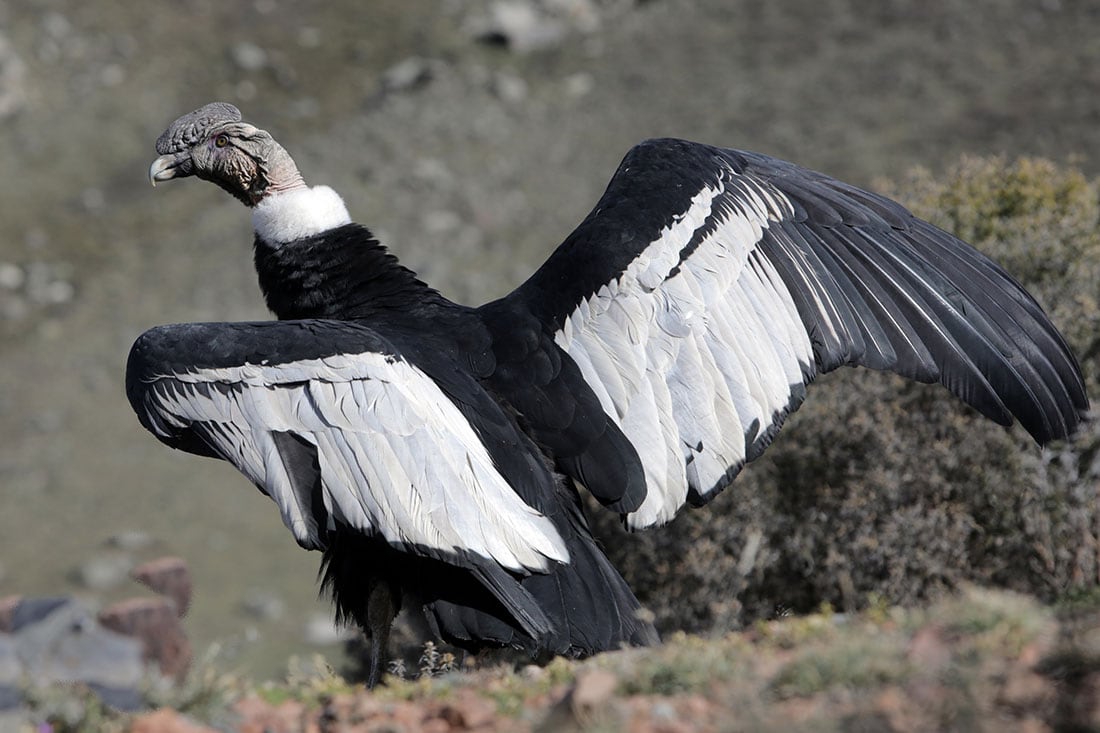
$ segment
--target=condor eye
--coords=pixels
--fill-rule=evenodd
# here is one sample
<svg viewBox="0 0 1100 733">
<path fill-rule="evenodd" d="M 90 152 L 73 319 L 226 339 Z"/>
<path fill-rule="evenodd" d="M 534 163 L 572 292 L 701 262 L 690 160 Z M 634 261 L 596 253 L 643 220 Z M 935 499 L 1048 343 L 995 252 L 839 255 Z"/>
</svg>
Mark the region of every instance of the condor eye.
<svg viewBox="0 0 1100 733">
<path fill-rule="evenodd" d="M 227 135 L 223 134 L 219 134 L 215 139 L 215 145 L 220 148 L 224 147 L 229 144 L 229 139 Z"/>
</svg>

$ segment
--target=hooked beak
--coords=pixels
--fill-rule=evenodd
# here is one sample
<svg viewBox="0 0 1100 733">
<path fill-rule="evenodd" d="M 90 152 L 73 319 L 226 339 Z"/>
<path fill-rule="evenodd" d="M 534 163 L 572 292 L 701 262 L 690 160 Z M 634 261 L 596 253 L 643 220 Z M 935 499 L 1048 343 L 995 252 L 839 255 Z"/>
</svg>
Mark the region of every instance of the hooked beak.
<svg viewBox="0 0 1100 733">
<path fill-rule="evenodd" d="M 153 186 L 160 182 L 192 175 L 191 158 L 188 152 L 184 151 L 178 153 L 163 155 L 154 160 L 149 169 L 149 180 Z"/>
</svg>

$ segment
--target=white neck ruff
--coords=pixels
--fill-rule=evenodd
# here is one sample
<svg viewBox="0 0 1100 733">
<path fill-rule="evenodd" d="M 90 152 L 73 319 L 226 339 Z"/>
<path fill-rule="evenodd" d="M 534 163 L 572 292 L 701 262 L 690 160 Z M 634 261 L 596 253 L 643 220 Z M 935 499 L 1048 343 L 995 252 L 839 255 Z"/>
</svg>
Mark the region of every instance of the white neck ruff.
<svg viewBox="0 0 1100 733">
<path fill-rule="evenodd" d="M 252 217 L 254 230 L 258 237 L 269 244 L 285 244 L 304 238 L 317 235 L 334 228 L 350 223 L 351 219 L 342 199 L 331 187 L 320 185 L 309 188 L 302 188 L 283 192 L 266 197 L 253 207 Z"/>
</svg>

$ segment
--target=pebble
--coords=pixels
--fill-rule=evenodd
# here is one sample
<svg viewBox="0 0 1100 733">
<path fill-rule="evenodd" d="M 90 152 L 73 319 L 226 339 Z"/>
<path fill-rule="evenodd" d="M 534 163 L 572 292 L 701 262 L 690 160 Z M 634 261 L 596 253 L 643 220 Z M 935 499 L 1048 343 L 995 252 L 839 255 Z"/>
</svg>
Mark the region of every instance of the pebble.
<svg viewBox="0 0 1100 733">
<path fill-rule="evenodd" d="M 265 50 L 252 43 L 248 42 L 239 42 L 232 47 L 231 52 L 232 59 L 239 68 L 245 71 L 253 72 L 261 70 L 268 64 L 268 56 Z"/>
<path fill-rule="evenodd" d="M 75 289 L 72 283 L 62 280 L 57 280 L 48 284 L 40 291 L 39 296 L 40 301 L 49 305 L 61 305 L 72 301 L 75 294 Z"/>
<path fill-rule="evenodd" d="M 525 80 L 515 75 L 501 73 L 494 76 L 492 83 L 492 91 L 503 101 L 514 104 L 522 103 L 528 97 L 528 86 Z"/>
<path fill-rule="evenodd" d="M 128 579 L 132 563 L 128 556 L 111 554 L 94 557 L 81 564 L 77 569 L 75 574 L 77 582 L 83 587 L 90 590 L 101 591 L 111 589 L 119 586 Z"/>
<path fill-rule="evenodd" d="M 8 710 L 18 707 L 22 701 L 22 695 L 19 687 L 22 675 L 22 668 L 17 656 L 14 638 L 7 634 L 0 634 L 0 711 Z M 9 730 L 3 726 L 3 721 L 0 721 L 0 730 Z"/>
<path fill-rule="evenodd" d="M 567 77 L 565 81 L 565 91 L 567 95 L 576 98 L 580 98 L 588 95 L 595 89 L 595 80 L 593 76 L 586 72 L 578 72 Z"/>
<path fill-rule="evenodd" d="M 243 609 L 250 615 L 259 620 L 274 620 L 283 616 L 287 606 L 282 599 L 267 591 L 258 590 L 250 593 L 246 596 L 242 604 Z"/>
<path fill-rule="evenodd" d="M 381 77 L 384 88 L 390 91 L 406 91 L 424 86 L 432 79 L 432 71 L 430 62 L 423 58 L 414 56 L 397 63 L 387 69 Z"/>
<path fill-rule="evenodd" d="M 144 549 L 152 544 L 152 538 L 147 532 L 137 529 L 131 529 L 118 532 L 108 538 L 106 544 L 110 547 L 125 551 L 134 551 Z"/>
<path fill-rule="evenodd" d="M 0 288 L 11 290 L 16 290 L 20 288 L 26 280 L 26 276 L 22 268 L 17 265 L 10 263 L 0 263 Z"/>
<path fill-rule="evenodd" d="M 25 266 L 24 273 L 25 280 L 23 289 L 27 300 L 31 303 L 39 305 L 60 305 L 70 302 L 75 295 L 75 286 L 60 274 L 68 269 L 65 265 L 55 265 L 39 261 L 34 261 Z"/>
<path fill-rule="evenodd" d="M 188 565 L 181 557 L 162 557 L 140 564 L 131 571 L 131 577 L 158 593 L 172 600 L 179 617 L 185 616 L 190 606 L 193 589 L 192 579 Z"/>
<path fill-rule="evenodd" d="M 444 704 L 440 711 L 439 717 L 446 721 L 452 730 L 471 730 L 490 726 L 495 719 L 496 707 L 492 703 L 471 690 L 461 690 L 456 693 L 455 699 L 449 701 Z"/>
<path fill-rule="evenodd" d="M 63 15 L 57 12 L 51 12 L 46 14 L 42 22 L 45 32 L 55 39 L 61 40 L 67 37 L 70 33 L 72 29 L 72 25 L 68 19 Z"/>
<path fill-rule="evenodd" d="M 0 120 L 14 115 L 23 109 L 26 103 L 26 67 L 22 59 L 15 51 L 11 43 L 4 36 L 0 36 Z"/>
<path fill-rule="evenodd" d="M 613 695 L 618 683 L 618 678 L 614 673 L 601 669 L 592 669 L 583 671 L 577 675 L 576 682 L 572 691 L 571 700 L 573 709 L 576 713 L 583 714 L 599 708 Z"/>
<path fill-rule="evenodd" d="M 542 680 L 546 675 L 545 670 L 540 666 L 533 664 L 527 664 L 520 670 L 520 674 L 526 681 L 535 682 Z"/>
<path fill-rule="evenodd" d="M 659 721 L 670 721 L 674 720 L 678 717 L 675 709 L 668 701 L 657 701 L 652 706 L 650 710 L 652 718 Z"/>
<path fill-rule="evenodd" d="M 201 724 L 178 712 L 166 708 L 162 708 L 152 712 L 139 715 L 134 718 L 128 729 L 132 733 L 217 733 L 216 729 Z"/>
<path fill-rule="evenodd" d="M 530 4 L 516 0 L 501 0 L 492 5 L 488 17 L 474 22 L 472 29 L 474 36 L 483 41 L 500 44 L 520 53 L 527 53 L 556 45 L 565 37 L 567 28 L 563 23 L 540 12 Z"/>
</svg>

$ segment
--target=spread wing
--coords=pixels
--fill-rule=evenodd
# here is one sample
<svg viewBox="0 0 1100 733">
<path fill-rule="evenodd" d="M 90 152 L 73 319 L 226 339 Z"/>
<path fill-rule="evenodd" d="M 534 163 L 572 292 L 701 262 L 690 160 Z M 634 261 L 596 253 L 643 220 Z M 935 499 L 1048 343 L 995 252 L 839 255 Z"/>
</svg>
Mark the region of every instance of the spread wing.
<svg viewBox="0 0 1100 733">
<path fill-rule="evenodd" d="M 127 369 L 127 394 L 143 425 L 168 445 L 230 461 L 278 505 L 284 521 L 302 547 L 324 549 L 328 532 L 339 523 L 384 540 L 397 548 L 468 567 L 495 564 L 521 575 L 546 571 L 552 562 L 568 563 L 568 550 L 552 522 L 537 509 L 539 496 L 552 494 L 553 479 L 536 456 L 505 478 L 486 447 L 493 438 L 506 447 L 508 425 L 495 402 L 471 379 L 450 373 L 445 389 L 374 331 L 358 324 L 326 321 L 285 321 L 257 323 L 188 324 L 159 327 L 144 333 L 132 348 Z M 471 407 L 461 411 L 453 399 Z"/>
<path fill-rule="evenodd" d="M 768 446 L 817 373 L 847 365 L 892 371 L 921 382 L 938 382 L 987 417 L 1007 426 L 1016 418 L 1041 443 L 1069 434 L 1088 404 L 1077 362 L 1043 311 L 1012 277 L 969 245 L 916 218 L 897 203 L 770 157 L 675 140 L 652 140 L 631 149 L 594 210 L 526 283 L 503 300 L 483 307 L 490 312 L 524 314 L 570 358 L 554 377 L 579 396 L 562 408 L 572 411 L 596 399 L 613 435 L 573 448 L 582 458 L 558 464 L 581 481 L 577 465 L 614 466 L 588 477 L 593 492 L 608 504 L 644 485 L 641 495 L 629 503 L 628 523 L 635 528 L 668 521 L 685 502 L 704 504 Z M 542 442 L 567 444 L 576 431 L 544 404 L 527 417 Z M 625 457 L 607 448 L 623 436 L 632 450 Z M 547 352 L 532 334 L 527 362 Z"/>
</svg>

